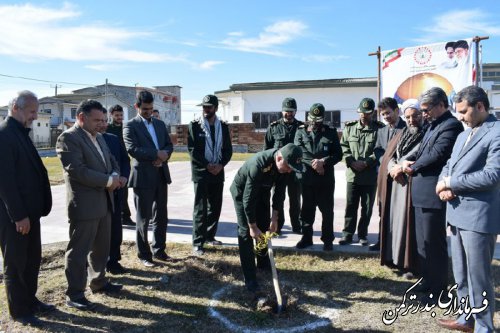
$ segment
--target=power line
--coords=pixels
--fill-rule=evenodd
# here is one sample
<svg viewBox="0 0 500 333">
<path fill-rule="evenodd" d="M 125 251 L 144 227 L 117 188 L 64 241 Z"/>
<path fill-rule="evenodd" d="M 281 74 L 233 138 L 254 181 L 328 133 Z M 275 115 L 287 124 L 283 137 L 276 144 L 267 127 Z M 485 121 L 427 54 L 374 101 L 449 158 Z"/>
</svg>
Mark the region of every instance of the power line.
<svg viewBox="0 0 500 333">
<path fill-rule="evenodd" d="M 56 81 L 40 79 L 24 77 L 20 76 L 16 76 L 4 74 L 0 74 L 0 76 L 5 77 L 18 79 L 29 80 L 33 81 L 49 83 L 60 84 L 76 85 L 83 86 L 94 86 L 94 84 L 80 83 L 69 82 L 63 81 Z"/>
</svg>

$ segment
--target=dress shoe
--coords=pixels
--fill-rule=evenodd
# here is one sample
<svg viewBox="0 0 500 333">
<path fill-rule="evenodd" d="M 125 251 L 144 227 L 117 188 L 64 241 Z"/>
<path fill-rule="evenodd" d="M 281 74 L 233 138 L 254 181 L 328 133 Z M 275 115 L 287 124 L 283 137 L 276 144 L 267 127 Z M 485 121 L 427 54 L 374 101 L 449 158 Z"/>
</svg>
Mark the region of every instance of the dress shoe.
<svg viewBox="0 0 500 333">
<path fill-rule="evenodd" d="M 326 251 L 333 251 L 333 244 L 331 243 L 325 243 L 323 246 L 323 250 Z"/>
<path fill-rule="evenodd" d="M 416 276 L 411 272 L 407 272 L 403 274 L 402 277 L 408 280 L 412 280 L 416 278 Z"/>
<path fill-rule="evenodd" d="M 202 246 L 193 246 L 193 250 L 192 251 L 193 255 L 198 256 L 203 256 L 205 252 Z"/>
<path fill-rule="evenodd" d="M 135 222 L 129 217 L 124 217 L 126 218 L 122 218 L 122 225 L 125 226 L 135 226 Z"/>
<path fill-rule="evenodd" d="M 73 300 L 68 299 L 66 302 L 66 306 L 74 308 L 80 310 L 93 310 L 97 306 L 96 304 L 89 301 L 84 297 L 79 299 Z"/>
<path fill-rule="evenodd" d="M 160 252 L 155 254 L 154 253 L 153 257 L 158 260 L 163 261 L 172 261 L 172 258 L 169 256 L 164 252 Z"/>
<path fill-rule="evenodd" d="M 112 283 L 111 282 L 107 282 L 103 287 L 97 290 L 94 290 L 91 292 L 96 293 L 108 293 L 112 294 L 113 293 L 117 293 L 122 290 L 123 286 L 124 285 Z"/>
<path fill-rule="evenodd" d="M 26 316 L 11 318 L 15 321 L 25 326 L 39 327 L 43 325 L 43 322 L 39 319 L 33 315 L 28 315 Z"/>
<path fill-rule="evenodd" d="M 221 241 L 217 240 L 214 238 L 215 239 L 208 240 L 206 243 L 213 246 L 220 246 L 224 244 Z"/>
<path fill-rule="evenodd" d="M 117 262 L 115 263 L 108 263 L 107 266 L 106 271 L 114 275 L 122 274 L 126 273 L 126 269 L 119 263 Z"/>
<path fill-rule="evenodd" d="M 471 326 L 463 324 L 458 323 L 456 320 L 450 319 L 438 319 L 437 324 L 441 327 L 451 330 L 456 330 L 464 332 L 473 332 L 474 328 Z"/>
<path fill-rule="evenodd" d="M 141 259 L 141 263 L 146 267 L 151 268 L 156 267 L 156 264 L 151 260 L 145 259 Z"/>
<path fill-rule="evenodd" d="M 296 228 L 292 228 L 292 232 L 296 234 L 302 234 L 301 229 L 302 228 L 298 227 Z"/>
<path fill-rule="evenodd" d="M 54 305 L 41 302 L 40 300 L 36 299 L 36 300 L 32 308 L 33 312 L 36 313 L 47 313 L 56 310 L 56 308 Z"/>
<path fill-rule="evenodd" d="M 369 243 L 367 239 L 365 238 L 360 237 L 359 240 L 360 245 L 364 246 L 368 246 Z"/>
<path fill-rule="evenodd" d="M 296 248 L 299 249 L 303 249 L 309 247 L 313 245 L 313 241 L 309 238 L 303 237 L 302 238 L 296 245 Z"/>
<path fill-rule="evenodd" d="M 380 251 L 380 244 L 378 241 L 377 243 L 370 245 L 368 249 L 369 249 L 369 251 L 377 252 Z"/>
<path fill-rule="evenodd" d="M 343 237 L 339 240 L 339 245 L 347 245 L 352 243 L 352 237 L 345 236 Z"/>
</svg>

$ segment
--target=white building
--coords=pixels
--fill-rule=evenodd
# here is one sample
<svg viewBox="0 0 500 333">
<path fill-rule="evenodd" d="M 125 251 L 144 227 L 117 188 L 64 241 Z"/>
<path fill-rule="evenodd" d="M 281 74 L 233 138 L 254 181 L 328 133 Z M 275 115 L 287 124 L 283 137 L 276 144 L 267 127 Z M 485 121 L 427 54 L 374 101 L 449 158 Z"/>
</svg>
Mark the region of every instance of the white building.
<svg viewBox="0 0 500 333">
<path fill-rule="evenodd" d="M 354 78 L 348 79 L 312 80 L 303 81 L 271 82 L 232 84 L 228 90 L 214 92 L 220 100 L 218 112 L 224 120 L 237 123 L 255 122 L 257 129 L 266 129 L 269 123 L 281 117 L 281 104 L 284 98 L 291 97 L 296 98 L 298 110 L 296 116 L 300 120 L 304 120 L 311 105 L 315 103 L 322 103 L 326 110 L 326 121 L 336 127 L 340 127 L 344 122 L 358 118 L 356 111 L 362 98 L 367 97 L 376 99 L 377 89 L 377 83 L 375 78 Z"/>
<path fill-rule="evenodd" d="M 36 147 L 50 147 L 51 140 L 50 131 L 51 114 L 42 112 L 38 112 L 38 119 L 33 121 L 32 126 L 32 132 L 31 130 L 30 135 Z"/>
<path fill-rule="evenodd" d="M 227 90 L 216 91 L 215 95 L 220 99 L 218 114 L 225 120 L 233 123 L 255 123 L 257 130 L 265 130 L 272 121 L 281 118 L 281 104 L 284 98 L 291 97 L 296 98 L 298 110 L 296 117 L 300 120 L 305 120 L 310 107 L 313 103 L 322 103 L 326 110 L 326 120 L 332 126 L 342 129 L 344 122 L 360 118 L 356 111 L 362 98 L 369 97 L 377 101 L 377 80 L 374 76 L 370 78 L 354 78 L 298 81 L 244 83 L 231 85 Z M 488 93 L 493 112 L 500 118 L 500 63 L 483 64 L 483 75 L 482 86 Z"/>
</svg>

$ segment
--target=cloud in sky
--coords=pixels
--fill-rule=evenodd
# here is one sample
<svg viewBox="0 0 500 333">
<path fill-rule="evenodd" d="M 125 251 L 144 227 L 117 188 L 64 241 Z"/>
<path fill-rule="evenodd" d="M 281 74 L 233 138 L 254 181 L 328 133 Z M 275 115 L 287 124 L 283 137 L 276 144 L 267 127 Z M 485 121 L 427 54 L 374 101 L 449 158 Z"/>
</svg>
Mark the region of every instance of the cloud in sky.
<svg viewBox="0 0 500 333">
<path fill-rule="evenodd" d="M 264 54 L 276 56 L 283 56 L 287 55 L 283 51 L 279 50 L 279 46 L 282 46 L 302 36 L 308 29 L 307 25 L 300 21 L 294 20 L 286 20 L 282 21 L 279 21 L 269 26 L 265 27 L 263 32 L 260 33 L 258 37 L 250 38 L 243 38 L 243 32 L 230 32 L 228 37 L 220 43 L 227 48 L 240 51 Z"/>
<path fill-rule="evenodd" d="M 417 29 L 425 33 L 419 38 L 414 40 L 418 42 L 428 42 L 435 41 L 439 39 L 445 40 L 448 39 L 465 38 L 484 35 L 492 36 L 496 36 L 500 35 L 500 23 L 491 21 L 490 16 L 486 13 L 478 9 L 473 9 L 471 10 L 458 10 L 450 11 L 440 15 L 436 16 L 432 19 L 432 23 Z"/>
<path fill-rule="evenodd" d="M 71 5 L 65 4 L 59 9 L 38 7 L 30 4 L 22 5 L 0 5 L 0 31 L 2 31 L 2 38 L 0 38 L 0 54 L 18 58 L 26 61 L 47 60 L 92 61 L 164 62 L 186 62 L 186 57 L 182 55 L 171 55 L 131 49 L 125 44 L 139 37 L 150 36 L 149 32 L 138 32 L 91 23 L 87 24 L 74 23 L 82 14 Z"/>
<path fill-rule="evenodd" d="M 195 67 L 201 70 L 212 70 L 216 66 L 224 63 L 223 61 L 219 61 L 209 60 L 210 61 L 205 61 L 201 63 L 197 64 L 195 64 Z"/>
</svg>

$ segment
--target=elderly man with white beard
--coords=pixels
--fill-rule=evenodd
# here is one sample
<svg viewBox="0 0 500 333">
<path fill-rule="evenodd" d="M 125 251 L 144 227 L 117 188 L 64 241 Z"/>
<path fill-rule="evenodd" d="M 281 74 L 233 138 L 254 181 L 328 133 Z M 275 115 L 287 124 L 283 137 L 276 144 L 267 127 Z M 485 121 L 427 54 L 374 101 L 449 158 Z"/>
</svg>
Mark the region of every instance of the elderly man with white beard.
<svg viewBox="0 0 500 333">
<path fill-rule="evenodd" d="M 381 243 L 380 254 L 381 264 L 406 272 L 404 277 L 411 278 L 417 271 L 414 214 L 410 199 L 411 193 L 411 177 L 404 174 L 402 164 L 408 156 L 418 149 L 424 133 L 422 129 L 423 120 L 418 101 L 414 99 L 409 99 L 403 104 L 402 109 L 407 126 L 402 130 L 389 142 L 385 153 L 382 159 L 378 177 L 378 195 L 381 205 Z"/>
</svg>

